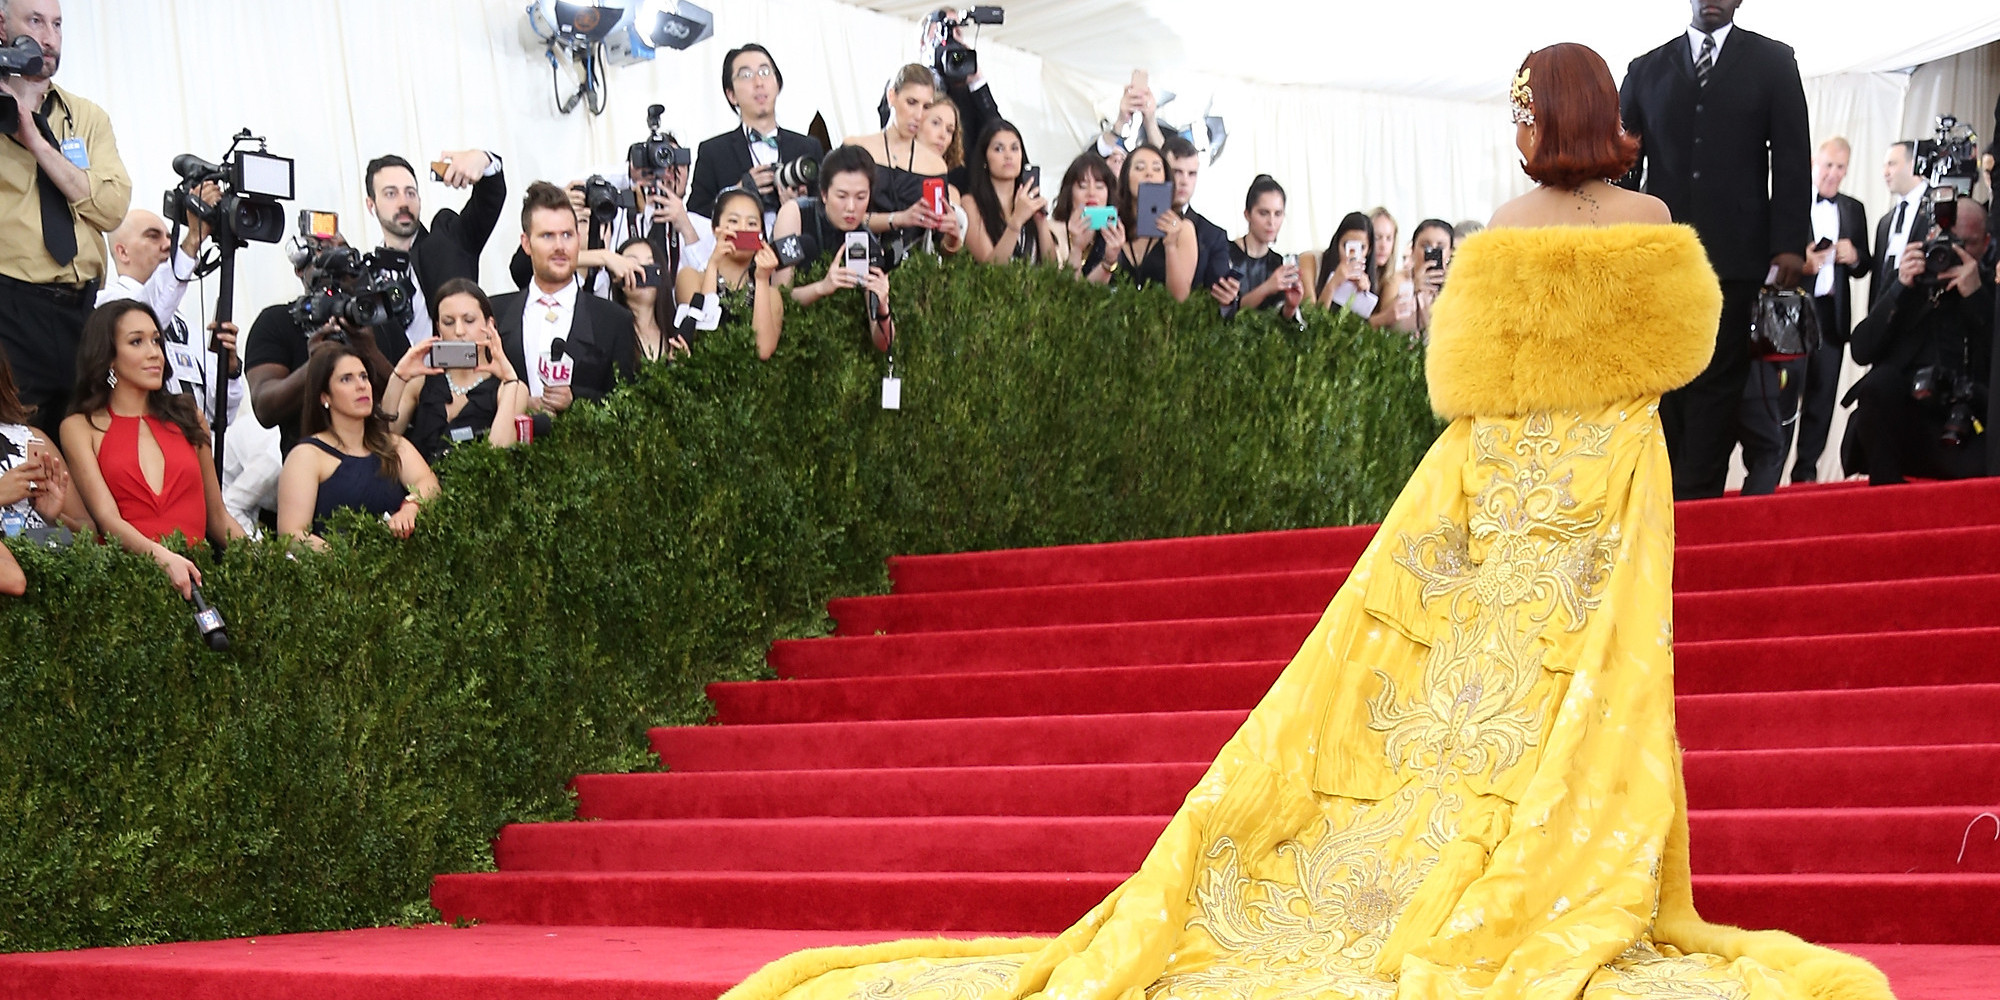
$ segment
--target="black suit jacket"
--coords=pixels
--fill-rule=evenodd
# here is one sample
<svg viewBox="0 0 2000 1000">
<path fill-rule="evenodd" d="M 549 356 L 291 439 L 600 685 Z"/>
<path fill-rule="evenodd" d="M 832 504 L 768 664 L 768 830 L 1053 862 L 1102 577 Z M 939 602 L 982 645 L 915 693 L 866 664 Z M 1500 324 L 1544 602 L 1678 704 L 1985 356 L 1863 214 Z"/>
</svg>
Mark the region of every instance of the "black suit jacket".
<svg viewBox="0 0 2000 1000">
<path fill-rule="evenodd" d="M 416 280 L 428 303 L 436 303 L 436 290 L 451 279 L 462 278 L 478 282 L 480 256 L 504 209 L 507 190 L 503 172 L 497 172 L 474 183 L 462 211 L 442 209 L 435 214 L 429 226 L 420 228 L 412 248 L 412 266 Z"/>
<path fill-rule="evenodd" d="M 1852 266 L 1834 263 L 1835 276 L 1831 296 L 1834 300 L 1834 327 L 1824 332 L 1832 343 L 1842 344 L 1847 342 L 1854 323 L 1852 281 L 1871 277 L 1874 271 L 1873 245 L 1868 240 L 1865 208 L 1859 200 L 1838 192 L 1834 198 L 1838 215 L 1838 238 L 1848 240 L 1855 246 L 1858 261 Z M 1804 279 L 1806 291 L 1809 295 L 1817 278 L 1809 276 Z"/>
<path fill-rule="evenodd" d="M 690 191 L 685 203 L 687 211 L 712 218 L 716 197 L 723 190 L 737 184 L 753 165 L 743 127 L 704 140 L 698 147 Z M 778 137 L 779 162 L 784 163 L 805 156 L 819 158 L 826 152 L 815 138 L 781 128 Z"/>
<path fill-rule="evenodd" d="M 566 354 L 573 359 L 572 394 L 579 399 L 600 399 L 614 387 L 617 381 L 634 379 L 637 371 L 637 350 L 631 313 L 615 303 L 579 290 L 575 312 L 565 344 Z M 517 373 L 525 377 L 529 369 L 524 350 L 523 315 L 528 292 L 518 291 L 492 298 L 501 343 Z"/>
<path fill-rule="evenodd" d="M 1775 254 L 1799 254 L 1811 241 L 1810 210 L 1812 194 L 1807 106 L 1792 48 L 1738 26 L 1729 32 L 1705 88 L 1697 84 L 1690 44 L 1685 33 L 1631 62 L 1620 93 L 1624 128 L 1641 138 L 1641 158 L 1625 182 L 1665 201 L 1676 221 L 1693 225 L 1722 280 L 1763 281 Z"/>
<path fill-rule="evenodd" d="M 1226 231 L 1189 207 L 1183 214 L 1195 227 L 1198 252 L 1197 268 L 1194 277 L 1193 287 L 1206 289 L 1225 275 L 1230 265 L 1229 252 L 1231 243 Z"/>
</svg>

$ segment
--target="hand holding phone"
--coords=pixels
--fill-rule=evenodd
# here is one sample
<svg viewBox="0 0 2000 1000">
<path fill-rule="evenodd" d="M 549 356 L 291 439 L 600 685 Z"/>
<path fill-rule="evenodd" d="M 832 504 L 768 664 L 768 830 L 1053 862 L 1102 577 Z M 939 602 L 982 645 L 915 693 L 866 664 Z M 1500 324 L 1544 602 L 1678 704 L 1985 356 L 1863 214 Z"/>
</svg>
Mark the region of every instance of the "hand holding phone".
<svg viewBox="0 0 2000 1000">
<path fill-rule="evenodd" d="M 763 245 L 762 235 L 754 230 L 745 230 L 733 233 L 731 239 L 733 247 L 739 251 L 753 253 L 760 249 Z"/>
<path fill-rule="evenodd" d="M 869 233 L 857 231 L 846 234 L 843 253 L 844 264 L 850 272 L 859 278 L 864 280 L 869 276 L 871 243 Z"/>
</svg>

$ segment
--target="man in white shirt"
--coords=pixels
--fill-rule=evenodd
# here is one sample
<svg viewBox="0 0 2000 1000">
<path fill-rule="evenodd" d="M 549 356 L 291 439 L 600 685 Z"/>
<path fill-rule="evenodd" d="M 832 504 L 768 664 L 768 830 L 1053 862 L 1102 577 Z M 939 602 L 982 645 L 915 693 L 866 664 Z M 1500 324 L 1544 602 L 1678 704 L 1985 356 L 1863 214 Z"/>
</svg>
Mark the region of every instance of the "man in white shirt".
<svg viewBox="0 0 2000 1000">
<path fill-rule="evenodd" d="M 212 342 L 198 341 L 194 333 L 201 325 L 188 323 L 178 312 L 194 273 L 201 246 L 208 236 L 207 226 L 190 213 L 181 246 L 172 248 L 169 223 L 156 213 L 134 208 L 108 237 L 114 271 L 96 299 L 97 306 L 120 299 L 133 299 L 149 305 L 161 325 L 173 377 L 165 387 L 169 393 L 193 395 L 204 417 L 212 420 L 217 376 L 223 366 Z M 228 421 L 234 425 L 243 396 L 242 365 L 237 349 L 237 327 L 232 323 L 210 323 L 207 330 L 229 353 Z M 198 193 L 212 205 L 218 196 L 211 183 Z"/>
<path fill-rule="evenodd" d="M 537 408 L 555 413 L 567 410 L 575 399 L 599 399 L 620 381 L 636 377 L 637 353 L 631 314 L 613 302 L 581 292 L 575 267 L 582 248 L 576 215 L 563 188 L 538 180 L 525 193 L 522 212 L 522 246 L 531 261 L 532 279 L 522 290 L 493 298 L 493 306 L 502 343 L 516 371 L 525 379 Z M 567 385 L 552 376 L 563 361 L 571 368 Z"/>
<path fill-rule="evenodd" d="M 1914 168 L 1914 142 L 1902 141 L 1892 144 L 1886 156 L 1883 170 L 1885 185 L 1898 200 L 1878 223 L 1873 257 L 1874 265 L 1868 302 L 1871 310 L 1889 284 L 1896 282 L 1897 264 L 1915 229 L 1921 228 L 1922 221 L 1917 218 L 1928 189 L 1928 183 L 1916 175 Z"/>
<path fill-rule="evenodd" d="M 643 191 L 639 211 L 619 210 L 607 220 L 597 224 L 601 249 L 584 251 L 578 259 L 583 269 L 597 268 L 590 285 L 592 294 L 611 299 L 613 282 L 638 281 L 640 267 L 619 255 L 619 249 L 632 239 L 644 239 L 653 244 L 655 260 L 661 271 L 661 287 L 671 292 L 675 272 L 680 269 L 705 270 L 715 247 L 709 218 L 688 210 L 685 201 L 690 168 L 678 164 L 657 172 L 644 171 L 628 162 L 623 174 L 608 172 L 601 175 L 621 191 Z"/>
</svg>

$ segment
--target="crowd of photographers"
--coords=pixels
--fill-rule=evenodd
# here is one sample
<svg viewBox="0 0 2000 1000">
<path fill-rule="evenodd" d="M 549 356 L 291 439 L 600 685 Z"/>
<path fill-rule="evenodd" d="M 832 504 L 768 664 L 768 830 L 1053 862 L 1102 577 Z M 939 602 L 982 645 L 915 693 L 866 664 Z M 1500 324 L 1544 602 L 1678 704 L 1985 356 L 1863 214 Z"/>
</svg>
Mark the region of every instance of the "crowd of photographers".
<svg viewBox="0 0 2000 1000">
<path fill-rule="evenodd" d="M 1260 174 L 1244 194 L 1243 223 L 1217 224 L 1191 208 L 1205 157 L 1187 135 L 1163 131 L 1145 73 L 1135 73 L 1102 135 L 1047 178 L 1005 117 L 960 32 L 993 11 L 941 12 L 925 24 L 933 63 L 902 66 L 885 86 L 877 130 L 829 143 L 778 124 L 784 76 L 771 52 L 751 43 L 726 54 L 719 87 L 741 124 L 689 150 L 661 128 L 658 104 L 624 164 L 564 183 L 531 182 L 518 202 L 522 236 L 507 275 L 516 291 L 489 295 L 478 262 L 510 199 L 501 156 L 481 149 L 446 152 L 422 168 L 391 154 L 366 165 L 365 194 L 384 241 L 367 254 L 349 246 L 331 213 L 303 212 L 288 248 L 302 294 L 258 311 L 241 343 L 225 308 L 207 330 L 191 330 L 177 308 L 190 280 L 251 241 L 280 241 L 286 220 L 257 184 L 261 154 L 237 144 L 223 165 L 182 156 L 163 215 L 128 209 L 131 193 L 104 111 L 51 83 L 62 45 L 59 0 L 0 0 L 7 27 L 34 40 L 36 61 L 0 78 L 0 361 L 0 515 L 7 531 L 56 544 L 91 530 L 156 559 L 182 594 L 199 601 L 199 569 L 162 542 L 174 534 L 220 541 L 267 529 L 317 545 L 334 510 L 358 509 L 406 536 L 438 484 L 429 466 L 453 446 L 480 440 L 500 448 L 527 441 L 580 399 L 597 399 L 649 362 L 670 361 L 729 316 L 747 320 L 760 358 L 780 350 L 787 309 L 856 309 L 880 350 L 894 352 L 894 270 L 910 253 L 962 254 L 984 264 L 1052 267 L 1094 284 L 1164 287 L 1178 301 L 1205 294 L 1223 316 L 1263 309 L 1300 322 L 1305 309 L 1343 310 L 1421 340 L 1459 241 L 1479 225 L 1424 218 L 1405 235 L 1386 209 L 1347 214 L 1321 252 L 1280 253 L 1288 197 L 1279 180 Z M 1993 242 L 1983 206 L 1966 198 L 1926 199 L 1911 143 L 1892 148 L 1885 178 L 1899 203 L 1871 240 L 1836 196 L 1850 151 L 1836 139 L 1820 148 L 1823 238 L 1805 253 L 1837 373 L 1844 344 L 1871 371 L 1848 397 L 1858 403 L 1849 464 L 1877 481 L 1986 474 L 1988 388 L 1994 361 Z M 1805 411 L 1799 466 L 1816 462 L 1832 401 L 1824 355 L 1768 369 L 1788 405 Z M 251 417 L 280 432 L 280 455 L 223 468 L 217 440 L 247 398 Z M 423 221 L 419 170 L 467 197 Z M 1871 277 L 1870 309 L 1833 315 L 1832 291 Z M 21 572 L 0 546 L 0 590 L 20 592 Z"/>
</svg>

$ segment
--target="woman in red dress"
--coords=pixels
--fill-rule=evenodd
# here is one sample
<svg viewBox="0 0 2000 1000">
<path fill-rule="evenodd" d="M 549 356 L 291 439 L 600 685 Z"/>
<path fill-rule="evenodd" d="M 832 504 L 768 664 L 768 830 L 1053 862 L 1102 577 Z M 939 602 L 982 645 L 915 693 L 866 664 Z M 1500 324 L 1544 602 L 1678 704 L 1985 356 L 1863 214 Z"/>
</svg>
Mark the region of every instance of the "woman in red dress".
<svg viewBox="0 0 2000 1000">
<path fill-rule="evenodd" d="M 210 537 L 226 541 L 246 534 L 224 509 L 206 425 L 190 397 L 164 391 L 170 373 L 157 320 L 150 308 L 134 300 L 119 300 L 98 308 L 85 322 L 80 339 L 74 412 L 61 423 L 61 439 L 77 487 L 101 532 L 131 551 L 153 557 L 185 599 L 202 578 L 191 560 L 160 543 L 177 532 L 191 542 Z"/>
</svg>

